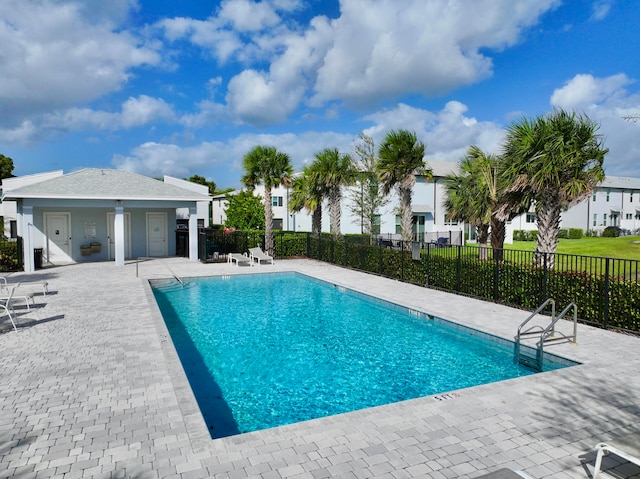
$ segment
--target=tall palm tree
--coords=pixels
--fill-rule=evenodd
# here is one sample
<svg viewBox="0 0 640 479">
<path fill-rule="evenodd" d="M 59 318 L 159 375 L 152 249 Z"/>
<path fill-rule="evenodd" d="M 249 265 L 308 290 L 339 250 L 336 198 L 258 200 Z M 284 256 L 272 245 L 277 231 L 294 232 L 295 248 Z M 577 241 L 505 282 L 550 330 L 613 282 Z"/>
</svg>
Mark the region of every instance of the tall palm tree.
<svg viewBox="0 0 640 479">
<path fill-rule="evenodd" d="M 342 187 L 351 185 L 355 182 L 357 171 L 349 154 L 341 154 L 337 148 L 326 148 L 315 155 L 315 160 L 310 166 L 310 172 L 312 180 L 312 184 L 317 185 L 325 194 L 329 204 L 331 221 L 331 233 L 335 235 L 340 234 L 341 228 L 340 222 L 341 218 Z"/>
<path fill-rule="evenodd" d="M 584 115 L 579 115 L 561 110 L 556 110 L 550 114 L 531 120 L 525 118 L 511 125 L 508 129 L 504 145 L 504 154 L 507 165 L 504 173 L 511 185 L 509 191 L 528 194 L 534 201 L 537 218 L 538 233 L 536 248 L 536 257 L 539 261 L 549 253 L 554 253 L 557 247 L 561 212 L 592 194 L 597 184 L 604 180 L 605 174 L 603 167 L 604 158 L 608 151 L 603 145 L 602 136 L 597 133 L 599 126 Z M 549 266 L 553 267 L 553 255 L 551 255 Z"/>
<path fill-rule="evenodd" d="M 265 188 L 264 200 L 265 220 L 265 250 L 270 256 L 274 256 L 273 227 L 272 196 L 271 189 L 281 185 L 290 185 L 293 171 L 290 158 L 287 154 L 278 151 L 275 147 L 269 146 L 256 146 L 243 157 L 243 165 L 245 169 L 245 174 L 242 178 L 242 181 L 247 187 L 252 188 L 262 183 Z"/>
<path fill-rule="evenodd" d="M 293 188 L 292 193 L 289 199 L 289 207 L 292 212 L 298 212 L 304 209 L 312 215 L 312 234 L 321 234 L 322 210 L 323 193 L 321 188 L 317 185 L 312 183 L 312 179 L 309 164 L 303 168 L 302 174 L 293 177 Z"/>
<path fill-rule="evenodd" d="M 432 171 L 426 164 L 424 159 L 425 147 L 423 143 L 417 140 L 416 133 L 405 130 L 391 130 L 387 134 L 379 149 L 379 159 L 376 169 L 382 185 L 383 193 L 388 194 L 395 186 L 399 199 L 399 212 L 401 219 L 401 236 L 403 241 L 408 242 L 412 240 L 412 228 L 413 216 L 411 207 L 413 187 L 415 184 L 417 175 L 423 175 L 430 179 L 432 178 Z"/>
</svg>

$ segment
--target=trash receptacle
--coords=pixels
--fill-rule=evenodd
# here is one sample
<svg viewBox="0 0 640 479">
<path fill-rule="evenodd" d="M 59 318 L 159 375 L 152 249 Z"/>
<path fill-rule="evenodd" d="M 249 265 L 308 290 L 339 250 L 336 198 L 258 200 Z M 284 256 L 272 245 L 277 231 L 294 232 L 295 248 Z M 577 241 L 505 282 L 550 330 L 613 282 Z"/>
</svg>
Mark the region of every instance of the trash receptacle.
<svg viewBox="0 0 640 479">
<path fill-rule="evenodd" d="M 43 261 L 43 248 L 34 248 L 34 268 L 37 269 L 42 269 Z"/>
</svg>

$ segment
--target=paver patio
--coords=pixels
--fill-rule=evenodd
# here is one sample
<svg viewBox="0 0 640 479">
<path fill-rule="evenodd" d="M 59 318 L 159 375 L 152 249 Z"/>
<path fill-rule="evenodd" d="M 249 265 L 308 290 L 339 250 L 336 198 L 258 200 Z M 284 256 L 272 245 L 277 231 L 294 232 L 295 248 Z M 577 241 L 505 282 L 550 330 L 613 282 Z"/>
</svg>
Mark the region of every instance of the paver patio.
<svg viewBox="0 0 640 479">
<path fill-rule="evenodd" d="M 14 280 L 47 279 L 51 295 L 36 297 L 36 307 L 18 317 L 19 332 L 13 332 L 7 320 L 0 323 L 0 477 L 129 478 L 321 478 L 473 478 L 504 467 L 523 470 L 535 478 L 590 478 L 595 458 L 594 444 L 640 430 L 640 338 L 578 325 L 578 345 L 560 344 L 548 348 L 554 353 L 584 363 L 575 367 L 462 390 L 456 394 L 433 396 L 211 441 L 152 296 L 147 280 L 176 274 L 181 277 L 292 271 L 297 271 L 439 316 L 511 340 L 519 323 L 528 316 L 528 312 L 414 286 L 313 261 L 289 260 L 253 267 L 191 263 L 181 257 L 139 263 L 137 278 L 135 262 L 119 268 L 109 262 L 71 265 L 12 275 Z M 640 478 L 640 468 L 610 456 L 604 460 L 609 477 Z"/>
</svg>

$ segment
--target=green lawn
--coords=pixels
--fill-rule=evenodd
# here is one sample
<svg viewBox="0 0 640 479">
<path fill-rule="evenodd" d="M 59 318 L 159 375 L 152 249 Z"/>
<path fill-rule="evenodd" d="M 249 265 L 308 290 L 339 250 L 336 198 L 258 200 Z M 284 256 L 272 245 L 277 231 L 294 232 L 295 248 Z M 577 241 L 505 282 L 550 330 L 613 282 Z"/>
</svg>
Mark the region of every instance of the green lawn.
<svg viewBox="0 0 640 479">
<path fill-rule="evenodd" d="M 557 253 L 618 258 L 640 260 L 640 236 L 626 236 L 615 238 L 591 237 L 584 237 L 581 239 L 560 239 L 557 251 Z M 514 244 L 505 244 L 506 249 L 534 251 L 536 243 L 532 241 L 514 241 Z"/>
</svg>

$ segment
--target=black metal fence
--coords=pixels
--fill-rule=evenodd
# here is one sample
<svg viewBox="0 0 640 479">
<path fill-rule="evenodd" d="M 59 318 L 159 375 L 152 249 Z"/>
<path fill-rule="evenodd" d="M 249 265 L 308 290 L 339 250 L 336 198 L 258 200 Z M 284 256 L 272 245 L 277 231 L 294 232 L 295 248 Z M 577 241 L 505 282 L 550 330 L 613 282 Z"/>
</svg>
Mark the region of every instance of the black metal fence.
<svg viewBox="0 0 640 479">
<path fill-rule="evenodd" d="M 533 252 L 504 249 L 499 250 L 473 245 L 462 246 L 425 242 L 399 243 L 390 248 L 367 236 L 353 236 L 313 235 L 309 233 L 275 232 L 275 254 L 277 258 L 306 257 L 422 286 L 491 301 L 529 310 L 535 309 L 549 297 L 554 298 L 560 309 L 575 302 L 581 321 L 602 327 L 618 329 L 636 333 L 640 332 L 640 261 L 610 258 L 560 254 L 537 255 Z M 201 261 L 214 261 L 214 253 L 218 253 L 217 258 L 228 252 L 245 252 L 250 247 L 263 246 L 263 232 L 249 233 L 239 232 L 228 234 L 203 230 L 201 234 Z"/>
</svg>

